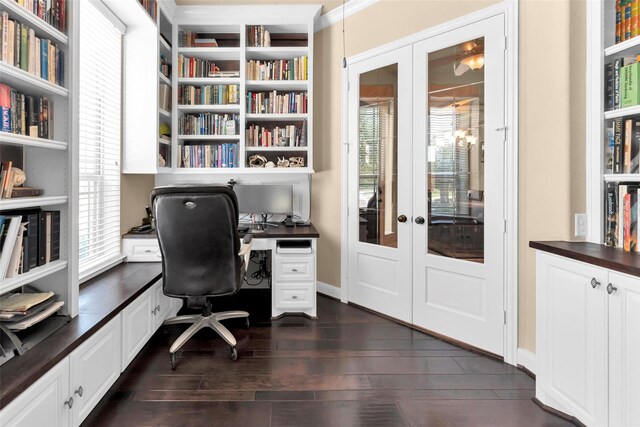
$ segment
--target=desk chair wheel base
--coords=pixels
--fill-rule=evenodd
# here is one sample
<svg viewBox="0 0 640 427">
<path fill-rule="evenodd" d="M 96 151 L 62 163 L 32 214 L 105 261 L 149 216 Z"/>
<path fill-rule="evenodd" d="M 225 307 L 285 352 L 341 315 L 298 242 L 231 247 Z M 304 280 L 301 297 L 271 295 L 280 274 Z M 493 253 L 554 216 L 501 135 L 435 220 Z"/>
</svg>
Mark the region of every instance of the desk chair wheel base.
<svg viewBox="0 0 640 427">
<path fill-rule="evenodd" d="M 231 358 L 233 361 L 237 361 L 238 359 L 238 355 L 237 350 L 235 346 L 234 346 L 232 347 L 231 348 Z"/>
<path fill-rule="evenodd" d="M 170 353 L 170 357 L 171 367 L 172 370 L 176 370 L 175 369 L 176 356 L 175 353 Z"/>
<path fill-rule="evenodd" d="M 250 322 L 248 317 L 247 316 L 245 324 L 245 328 L 248 329 L 250 328 Z"/>
</svg>

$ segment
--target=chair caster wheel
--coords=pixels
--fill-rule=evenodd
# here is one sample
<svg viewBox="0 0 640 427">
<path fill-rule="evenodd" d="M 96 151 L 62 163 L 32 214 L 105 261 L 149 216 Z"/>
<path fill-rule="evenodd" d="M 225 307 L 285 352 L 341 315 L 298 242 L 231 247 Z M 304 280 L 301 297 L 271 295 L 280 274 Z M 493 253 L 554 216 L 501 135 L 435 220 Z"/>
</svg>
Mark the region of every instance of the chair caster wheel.
<svg viewBox="0 0 640 427">
<path fill-rule="evenodd" d="M 231 358 L 233 361 L 237 361 L 238 357 L 238 353 L 237 352 L 236 347 L 231 347 Z"/>
<path fill-rule="evenodd" d="M 172 370 L 175 370 L 175 365 L 176 357 L 175 353 L 170 353 L 170 357 L 171 367 Z"/>
<path fill-rule="evenodd" d="M 250 322 L 248 317 L 247 316 L 245 324 L 245 328 L 248 329 L 250 328 Z"/>
</svg>

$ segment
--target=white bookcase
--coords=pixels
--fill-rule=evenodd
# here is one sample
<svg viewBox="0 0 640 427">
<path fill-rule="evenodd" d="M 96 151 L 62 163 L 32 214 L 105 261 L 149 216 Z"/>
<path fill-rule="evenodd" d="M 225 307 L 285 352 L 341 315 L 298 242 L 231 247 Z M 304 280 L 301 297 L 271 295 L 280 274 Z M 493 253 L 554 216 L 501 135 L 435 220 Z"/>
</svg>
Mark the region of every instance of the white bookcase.
<svg viewBox="0 0 640 427">
<path fill-rule="evenodd" d="M 0 294 L 18 290 L 25 285 L 32 285 L 43 291 L 54 291 L 57 299 L 66 303 L 59 313 L 75 316 L 78 312 L 77 247 L 73 234 L 77 202 L 77 185 L 73 179 L 77 174 L 75 159 L 77 155 L 72 139 L 70 118 L 72 114 L 71 84 L 74 80 L 74 40 L 69 35 L 75 26 L 73 10 L 74 2 L 67 1 L 67 35 L 12 0 L 0 0 L 0 10 L 8 13 L 9 19 L 15 20 L 35 30 L 36 37 L 52 40 L 64 53 L 64 85 L 56 85 L 0 60 L 0 82 L 26 95 L 47 97 L 52 105 L 54 132 L 51 139 L 40 138 L 5 132 L 0 132 L 0 152 L 7 157 L 2 159 L 21 163 L 27 176 L 26 185 L 44 189 L 44 196 L 4 199 L 0 199 L 0 216 L 15 209 L 32 208 L 42 208 L 46 210 L 57 210 L 61 211 L 60 259 L 32 269 L 25 273 L 0 281 Z"/>
<path fill-rule="evenodd" d="M 320 7 L 315 5 L 277 6 L 200 6 L 178 7 L 174 20 L 173 33 L 173 88 L 172 143 L 171 166 L 173 174 L 307 174 L 313 172 L 313 46 L 314 24 L 320 12 Z M 307 93 L 307 106 L 305 114 L 251 114 L 247 107 L 249 94 L 257 92 L 273 92 L 281 93 Z M 250 80 L 247 74 L 247 63 L 252 60 L 290 60 L 307 56 L 307 78 L 298 80 Z M 237 143 L 235 167 L 185 167 L 180 151 L 186 145 L 216 145 Z M 179 87 L 187 85 L 239 85 L 239 99 L 237 104 L 207 105 L 189 105 L 179 102 Z M 238 125 L 233 135 L 193 135 L 179 132 L 179 120 L 186 115 L 206 114 L 237 115 Z M 247 129 L 252 125 L 261 126 L 270 129 L 293 125 L 306 129 L 306 136 L 299 146 L 246 146 Z M 179 77 L 178 56 L 214 61 L 221 71 L 239 71 L 239 77 Z M 303 157 L 305 167 L 249 167 L 249 158 L 253 155 L 259 155 L 277 164 L 279 158 Z M 208 34 L 205 38 L 215 38 L 219 47 L 193 47 L 180 45 L 179 35 L 182 31 Z M 271 47 L 250 47 L 247 31 L 252 26 L 262 26 L 271 34 Z"/>
</svg>

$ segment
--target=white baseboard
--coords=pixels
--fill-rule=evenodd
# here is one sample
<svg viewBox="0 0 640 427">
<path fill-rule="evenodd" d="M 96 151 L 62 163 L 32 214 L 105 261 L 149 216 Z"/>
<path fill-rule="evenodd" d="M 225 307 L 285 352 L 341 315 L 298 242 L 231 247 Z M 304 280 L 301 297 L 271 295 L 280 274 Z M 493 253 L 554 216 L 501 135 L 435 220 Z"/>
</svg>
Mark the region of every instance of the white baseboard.
<svg viewBox="0 0 640 427">
<path fill-rule="evenodd" d="M 317 292 L 321 293 L 330 297 L 340 300 L 342 295 L 341 288 L 328 284 L 323 282 L 317 281 Z"/>
<path fill-rule="evenodd" d="M 517 364 L 524 367 L 534 374 L 536 373 L 536 355 L 528 350 L 521 348 L 517 348 Z"/>
</svg>

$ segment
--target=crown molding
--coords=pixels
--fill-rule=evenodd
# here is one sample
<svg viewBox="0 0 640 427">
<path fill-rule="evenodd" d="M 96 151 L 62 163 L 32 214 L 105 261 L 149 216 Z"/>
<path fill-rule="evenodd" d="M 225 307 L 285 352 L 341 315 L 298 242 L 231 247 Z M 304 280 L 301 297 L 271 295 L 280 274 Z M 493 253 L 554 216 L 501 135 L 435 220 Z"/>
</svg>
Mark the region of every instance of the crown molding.
<svg viewBox="0 0 640 427">
<path fill-rule="evenodd" d="M 343 16 L 343 6 L 339 6 L 321 16 L 316 23 L 315 32 L 320 31 L 332 25 L 341 21 Z M 379 0 L 350 0 L 344 4 L 344 16 L 345 18 L 354 14 L 376 3 Z"/>
</svg>

